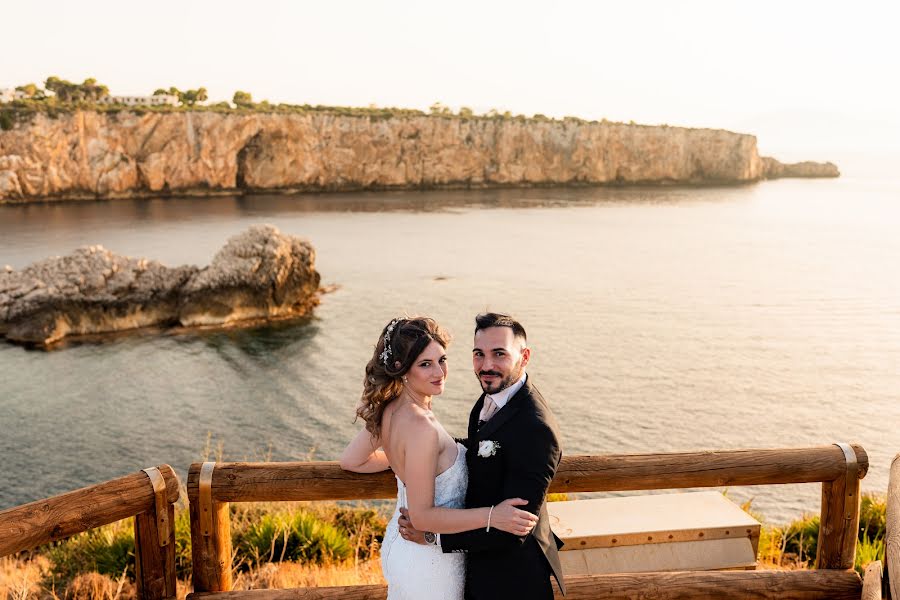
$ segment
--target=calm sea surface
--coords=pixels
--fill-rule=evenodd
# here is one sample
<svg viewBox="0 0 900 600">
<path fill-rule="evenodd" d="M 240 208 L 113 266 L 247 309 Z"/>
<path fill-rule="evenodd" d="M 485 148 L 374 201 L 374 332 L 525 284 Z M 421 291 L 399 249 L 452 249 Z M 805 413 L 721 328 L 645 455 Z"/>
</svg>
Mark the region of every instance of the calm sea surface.
<svg viewBox="0 0 900 600">
<path fill-rule="evenodd" d="M 462 435 L 470 406 L 480 392 L 469 362 L 473 315 L 487 309 L 512 312 L 525 323 L 533 350 L 531 376 L 557 411 L 566 453 L 621 453 L 830 444 L 841 440 L 863 443 L 872 463 L 863 489 L 884 491 L 890 459 L 900 450 L 900 180 L 844 177 L 838 180 L 788 180 L 725 188 L 569 189 L 234 197 L 0 206 L 0 263 L 17 267 L 88 244 L 100 244 L 119 253 L 157 259 L 168 265 L 207 264 L 227 237 L 264 222 L 313 241 L 324 283 L 337 284 L 308 321 L 247 330 L 177 335 L 137 334 L 45 352 L 0 343 L 0 509 L 163 463 L 173 464 L 183 476 L 188 465 L 220 446 L 226 460 L 334 459 L 358 426 L 351 422 L 365 364 L 384 322 L 403 313 L 432 315 L 454 333 L 448 391 L 435 401 L 435 412 L 451 433 Z M 819 509 L 818 484 L 729 490 L 736 499 L 754 498 L 754 507 L 774 522 Z"/>
</svg>

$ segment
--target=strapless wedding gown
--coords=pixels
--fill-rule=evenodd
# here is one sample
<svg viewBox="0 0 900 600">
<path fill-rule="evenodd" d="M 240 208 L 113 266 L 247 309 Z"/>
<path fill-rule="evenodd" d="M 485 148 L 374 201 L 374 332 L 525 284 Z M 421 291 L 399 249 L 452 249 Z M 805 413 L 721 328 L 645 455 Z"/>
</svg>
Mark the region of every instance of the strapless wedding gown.
<svg viewBox="0 0 900 600">
<path fill-rule="evenodd" d="M 398 494 L 397 507 L 387 527 L 381 549 L 381 562 L 384 576 L 388 583 L 388 600 L 462 600 L 464 595 L 465 567 L 464 553 L 443 553 L 439 546 L 418 544 L 404 539 L 400 536 L 398 523 L 400 507 L 407 507 L 406 487 L 398 477 Z M 457 442 L 458 455 L 454 464 L 435 478 L 435 489 L 434 506 L 447 508 L 464 508 L 468 479 L 465 457 L 466 448 Z"/>
</svg>

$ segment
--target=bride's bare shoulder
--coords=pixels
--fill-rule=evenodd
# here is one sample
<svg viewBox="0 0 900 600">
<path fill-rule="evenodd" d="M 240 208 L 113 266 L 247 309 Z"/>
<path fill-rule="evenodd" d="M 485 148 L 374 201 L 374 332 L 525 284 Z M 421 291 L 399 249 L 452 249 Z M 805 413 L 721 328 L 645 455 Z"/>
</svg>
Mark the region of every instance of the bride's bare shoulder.
<svg viewBox="0 0 900 600">
<path fill-rule="evenodd" d="M 391 416 L 391 432 L 393 436 L 398 436 L 406 439 L 415 438 L 420 442 L 430 440 L 433 436 L 436 441 L 439 431 L 431 413 L 414 404 L 408 404 L 395 410 Z"/>
</svg>

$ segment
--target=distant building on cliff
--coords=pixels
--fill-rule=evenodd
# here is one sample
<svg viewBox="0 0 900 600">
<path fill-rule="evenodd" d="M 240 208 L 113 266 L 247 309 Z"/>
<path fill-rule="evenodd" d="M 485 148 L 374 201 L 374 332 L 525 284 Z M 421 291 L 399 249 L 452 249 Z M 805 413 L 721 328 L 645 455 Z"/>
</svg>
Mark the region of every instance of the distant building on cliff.
<svg viewBox="0 0 900 600">
<path fill-rule="evenodd" d="M 179 103 L 179 97 L 169 94 L 158 94 L 150 96 L 107 96 L 100 99 L 99 102 L 105 104 L 118 104 L 128 106 L 160 106 L 164 105 L 177 106 Z"/>
<path fill-rule="evenodd" d="M 8 103 L 16 100 L 25 99 L 29 97 L 25 92 L 17 90 L 13 88 L 0 88 L 0 103 Z"/>
</svg>

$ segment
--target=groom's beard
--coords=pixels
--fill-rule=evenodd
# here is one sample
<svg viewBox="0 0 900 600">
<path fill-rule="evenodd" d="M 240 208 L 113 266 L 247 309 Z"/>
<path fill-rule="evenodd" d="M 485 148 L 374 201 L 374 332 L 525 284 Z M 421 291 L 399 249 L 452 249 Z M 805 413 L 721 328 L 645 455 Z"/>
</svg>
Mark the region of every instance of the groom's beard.
<svg viewBox="0 0 900 600">
<path fill-rule="evenodd" d="M 521 378 L 522 370 L 521 366 L 517 366 L 508 376 L 502 378 L 502 374 L 496 371 L 479 371 L 478 376 L 479 382 L 484 392 L 488 394 L 495 394 L 507 388 Z M 486 382 L 480 378 L 484 375 L 493 375 L 501 378 L 492 383 Z"/>
</svg>

